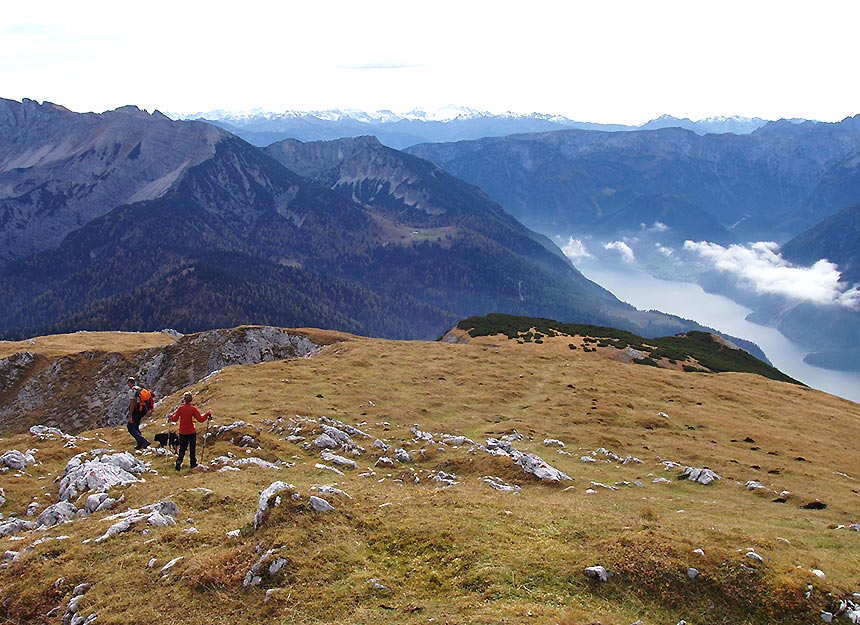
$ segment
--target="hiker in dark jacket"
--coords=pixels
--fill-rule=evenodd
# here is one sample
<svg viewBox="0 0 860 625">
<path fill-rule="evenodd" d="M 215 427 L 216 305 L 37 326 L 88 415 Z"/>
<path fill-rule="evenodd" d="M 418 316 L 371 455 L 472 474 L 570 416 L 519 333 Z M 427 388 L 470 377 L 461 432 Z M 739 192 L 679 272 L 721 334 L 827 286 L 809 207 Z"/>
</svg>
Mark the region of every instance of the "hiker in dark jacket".
<svg viewBox="0 0 860 625">
<path fill-rule="evenodd" d="M 211 418 L 211 410 L 202 415 L 196 407 L 191 404 L 193 397 L 189 391 L 183 394 L 183 404 L 167 417 L 173 422 L 179 422 L 179 451 L 175 466 L 176 471 L 180 470 L 186 450 L 190 448 L 190 466 L 193 470 L 197 465 L 196 448 L 197 431 L 193 421 L 204 422 Z"/>
<path fill-rule="evenodd" d="M 139 403 L 139 397 L 140 387 L 136 386 L 134 377 L 127 378 L 129 406 L 129 413 L 127 425 L 127 429 L 136 442 L 135 450 L 140 450 L 148 447 L 150 443 L 140 432 L 140 424 L 142 416 Z"/>
</svg>

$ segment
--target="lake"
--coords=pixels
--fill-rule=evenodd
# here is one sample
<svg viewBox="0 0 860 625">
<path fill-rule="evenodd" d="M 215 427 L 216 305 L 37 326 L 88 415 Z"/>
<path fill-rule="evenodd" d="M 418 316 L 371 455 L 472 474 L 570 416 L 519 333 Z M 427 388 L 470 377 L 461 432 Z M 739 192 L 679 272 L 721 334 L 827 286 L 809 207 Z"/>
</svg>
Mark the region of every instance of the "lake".
<svg viewBox="0 0 860 625">
<path fill-rule="evenodd" d="M 809 350 L 789 340 L 775 329 L 747 321 L 746 316 L 752 311 L 723 296 L 705 292 L 698 284 L 658 279 L 643 271 L 629 270 L 607 265 L 595 259 L 577 259 L 576 266 L 586 277 L 607 289 L 620 299 L 640 309 L 653 309 L 691 319 L 727 334 L 754 342 L 763 350 L 772 364 L 783 372 L 809 386 L 860 403 L 860 372 L 833 371 L 809 365 L 802 360 Z"/>
</svg>

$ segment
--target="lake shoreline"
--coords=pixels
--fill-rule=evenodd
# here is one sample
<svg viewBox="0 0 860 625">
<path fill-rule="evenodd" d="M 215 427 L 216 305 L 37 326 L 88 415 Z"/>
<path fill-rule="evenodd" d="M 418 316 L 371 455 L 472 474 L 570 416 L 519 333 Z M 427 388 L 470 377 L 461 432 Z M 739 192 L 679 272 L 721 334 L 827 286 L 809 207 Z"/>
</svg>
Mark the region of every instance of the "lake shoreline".
<svg viewBox="0 0 860 625">
<path fill-rule="evenodd" d="M 655 277 L 645 271 L 632 268 L 626 269 L 609 265 L 596 259 L 578 259 L 575 264 L 584 276 L 613 293 L 617 298 L 643 310 L 652 309 L 690 319 L 726 334 L 754 342 L 761 348 L 774 366 L 790 376 L 813 388 L 833 394 L 855 402 L 860 402 L 860 373 L 826 369 L 808 364 L 804 359 L 810 350 L 791 341 L 774 328 L 753 323 L 746 318 L 753 311 L 722 295 L 706 292 L 697 283 L 674 281 Z"/>
</svg>

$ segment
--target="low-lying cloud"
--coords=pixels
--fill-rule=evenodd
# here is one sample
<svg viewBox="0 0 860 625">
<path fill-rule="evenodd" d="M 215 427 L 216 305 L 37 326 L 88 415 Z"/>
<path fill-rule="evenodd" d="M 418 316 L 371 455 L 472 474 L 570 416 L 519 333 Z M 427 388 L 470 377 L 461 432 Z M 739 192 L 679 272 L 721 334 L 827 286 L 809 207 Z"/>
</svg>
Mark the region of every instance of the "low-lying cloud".
<svg viewBox="0 0 860 625">
<path fill-rule="evenodd" d="M 794 266 L 779 255 L 779 246 L 772 242 L 758 242 L 745 246 L 733 244 L 727 247 L 708 242 L 695 242 L 687 240 L 684 244 L 684 250 L 698 255 L 719 271 L 730 274 L 759 294 L 778 295 L 794 300 L 826 305 L 838 305 L 860 310 L 860 286 L 854 285 L 850 287 L 839 281 L 841 275 L 837 265 L 823 259 L 809 267 Z"/>
<path fill-rule="evenodd" d="M 623 261 L 627 263 L 633 263 L 635 260 L 635 255 L 633 249 L 626 243 L 622 241 L 613 241 L 603 245 L 603 248 L 607 250 L 616 250 L 621 256 Z"/>
<path fill-rule="evenodd" d="M 588 258 L 593 258 L 593 256 L 587 249 L 581 240 L 570 237 L 567 244 L 566 244 L 561 248 L 564 254 L 574 262 Z"/>
</svg>

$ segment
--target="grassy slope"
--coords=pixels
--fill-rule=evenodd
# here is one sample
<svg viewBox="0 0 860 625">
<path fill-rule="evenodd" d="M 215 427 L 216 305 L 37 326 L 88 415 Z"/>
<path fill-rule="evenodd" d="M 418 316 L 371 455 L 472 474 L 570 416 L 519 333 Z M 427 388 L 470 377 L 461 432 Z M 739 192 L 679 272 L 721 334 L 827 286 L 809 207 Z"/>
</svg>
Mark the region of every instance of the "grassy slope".
<svg viewBox="0 0 860 625">
<path fill-rule="evenodd" d="M 85 351 L 102 351 L 125 352 L 138 350 L 150 347 L 163 347 L 174 342 L 175 338 L 160 332 L 78 332 L 70 334 L 59 334 L 35 337 L 19 341 L 0 341 L 0 359 L 19 352 L 32 352 L 48 357 L 53 357 L 78 353 Z"/>
<path fill-rule="evenodd" d="M 141 527 L 98 544 L 81 542 L 101 535 L 109 525 L 100 513 L 16 540 L 0 538 L 0 549 L 23 551 L 20 562 L 0 572 L 0 593 L 10 622 L 36 622 L 53 607 L 66 605 L 77 582 L 92 583 L 78 614 L 99 613 L 98 623 L 428 623 L 604 623 L 728 623 L 815 622 L 829 597 L 860 591 L 860 533 L 830 528 L 860 522 L 858 405 L 809 389 L 748 374 L 697 374 L 631 365 L 569 347 L 569 337 L 546 338 L 541 345 L 485 336 L 468 345 L 352 339 L 325 347 L 316 358 L 229 368 L 195 387 L 199 406 L 215 411 L 217 426 L 241 418 L 263 429 L 242 428 L 209 446 L 205 461 L 229 452 L 295 463 L 289 468 L 174 473 L 167 458 L 145 452 L 158 474 L 122 490 L 126 498 L 113 512 L 171 497 L 180 507 L 179 524 L 141 534 Z M 319 456 L 283 440 L 295 423 L 314 437 L 319 416 L 339 419 L 399 447 L 425 450 L 423 458 L 365 479 L 348 469 L 344 477 L 314 468 Z M 72 450 L 25 434 L 2 440 L 2 450 L 35 448 L 40 465 L 0 477 L 7 497 L 2 514 L 22 513 L 35 496 L 44 506 L 57 499 L 55 479 L 73 453 L 99 447 L 131 448 L 128 434 L 117 429 L 93 431 Z M 506 460 L 467 448 L 414 443 L 409 429 L 415 423 L 424 431 L 466 435 L 478 442 L 516 430 L 527 437 L 514 446 L 537 453 L 575 479 L 561 484 L 542 484 Z M 339 484 L 353 499 L 326 496 L 338 509 L 326 515 L 310 512 L 304 502 L 283 504 L 254 532 L 251 522 L 260 491 L 277 479 L 295 484 L 306 502 L 311 484 Z M 289 562 L 279 574 L 253 589 L 241 586 L 246 573 L 259 557 L 258 549 L 274 549 Z M 713 468 L 724 480 L 708 487 L 675 479 L 678 471 L 664 471 L 657 458 Z M 582 462 L 579 457 L 601 447 L 644 463 Z M 742 488 L 750 478 L 792 494 L 786 504 Z M 495 491 L 477 478 L 491 474 L 523 487 L 519 495 Z M 582 568 L 600 563 L 615 574 L 606 585 L 585 579 Z M 754 548 L 767 559 L 757 573 L 743 569 L 745 549 Z M 243 433 L 255 435 L 262 449 L 249 454 L 229 441 Z M 444 489 L 427 474 L 440 469 L 457 475 L 460 485 Z M 144 433 L 155 432 L 176 395 L 159 408 Z M 357 460 L 364 470 L 380 453 L 366 440 L 358 439 L 369 451 Z M 541 444 L 546 436 L 566 441 L 570 457 Z M 163 580 L 157 571 L 176 556 L 184 556 Z M 643 482 L 611 491 L 590 483 Z M 817 498 L 829 504 L 825 510 L 805 510 L 802 505 Z M 703 572 L 694 583 L 685 576 L 690 565 Z M 226 540 L 225 531 L 242 529 L 240 539 Z M 70 537 L 46 541 L 23 553 L 37 538 Z M 826 580 L 812 575 L 812 567 L 827 572 Z M 373 590 L 373 577 L 391 591 Z M 278 588 L 266 604 L 266 588 Z M 651 483 L 664 475 L 672 484 Z"/>
</svg>

